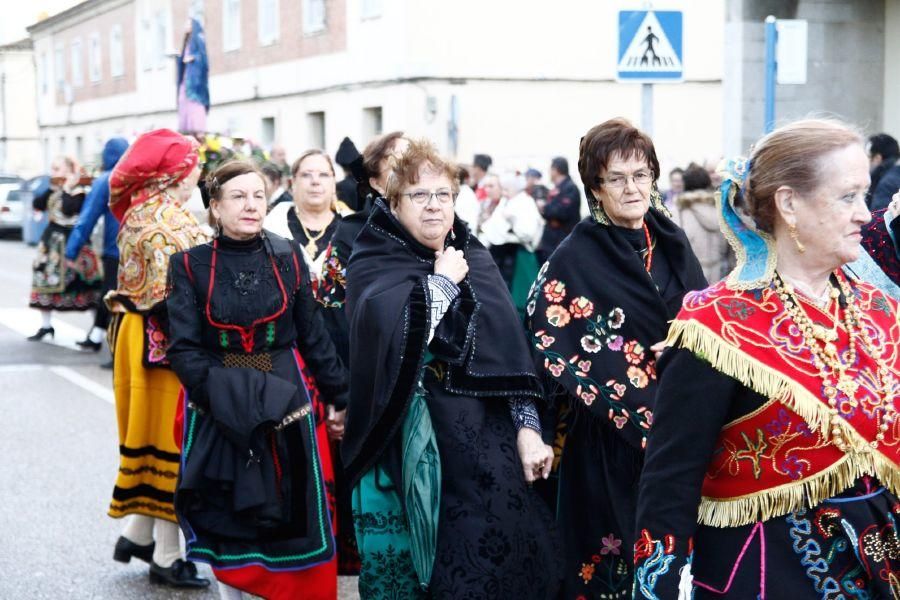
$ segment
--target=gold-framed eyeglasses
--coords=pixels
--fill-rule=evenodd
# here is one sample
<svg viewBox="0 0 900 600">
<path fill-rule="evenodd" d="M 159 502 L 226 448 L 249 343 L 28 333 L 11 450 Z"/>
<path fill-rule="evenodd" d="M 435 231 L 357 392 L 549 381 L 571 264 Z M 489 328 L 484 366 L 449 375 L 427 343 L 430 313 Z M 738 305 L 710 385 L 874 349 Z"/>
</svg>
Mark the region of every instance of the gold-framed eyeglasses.
<svg viewBox="0 0 900 600">
<path fill-rule="evenodd" d="M 598 178 L 600 183 L 606 185 L 611 188 L 624 188 L 629 178 L 637 185 L 646 185 L 652 182 L 653 178 L 652 173 L 645 171 L 639 171 L 630 175 L 618 173 L 611 174 L 606 177 Z"/>
<path fill-rule="evenodd" d="M 434 196 L 440 204 L 447 204 L 455 201 L 455 195 L 450 189 L 444 188 L 434 190 L 427 190 L 421 189 L 401 194 L 408 197 L 415 204 L 419 206 L 426 206 Z"/>
</svg>

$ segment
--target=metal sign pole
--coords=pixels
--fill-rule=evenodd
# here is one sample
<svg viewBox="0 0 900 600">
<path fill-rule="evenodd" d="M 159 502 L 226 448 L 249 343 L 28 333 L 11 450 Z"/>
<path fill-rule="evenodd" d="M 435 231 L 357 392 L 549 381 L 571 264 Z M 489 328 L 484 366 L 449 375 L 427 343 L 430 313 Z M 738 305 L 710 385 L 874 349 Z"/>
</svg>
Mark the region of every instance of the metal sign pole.
<svg viewBox="0 0 900 600">
<path fill-rule="evenodd" d="M 764 96 L 765 114 L 764 130 L 766 134 L 774 130 L 775 118 L 775 101 L 777 68 L 776 57 L 777 34 L 776 25 L 776 18 L 770 15 L 765 20 L 765 92 Z"/>
<path fill-rule="evenodd" d="M 642 101 L 641 124 L 641 129 L 648 135 L 652 137 L 653 135 L 653 83 L 642 83 Z"/>
</svg>

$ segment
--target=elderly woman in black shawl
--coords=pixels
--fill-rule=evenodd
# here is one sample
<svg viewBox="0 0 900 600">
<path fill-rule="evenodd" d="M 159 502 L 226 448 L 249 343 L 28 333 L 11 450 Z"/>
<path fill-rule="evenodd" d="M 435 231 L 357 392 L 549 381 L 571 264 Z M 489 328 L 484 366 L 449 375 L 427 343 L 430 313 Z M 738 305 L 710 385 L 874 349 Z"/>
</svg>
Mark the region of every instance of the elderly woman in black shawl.
<svg viewBox="0 0 900 600">
<path fill-rule="evenodd" d="M 554 598 L 558 582 L 557 545 L 549 515 L 527 483 L 548 474 L 553 451 L 542 442 L 534 401 L 540 398 L 540 386 L 506 286 L 488 252 L 452 213 L 458 187 L 454 170 L 427 142 L 414 142 L 398 160 L 386 184 L 387 205 L 380 198 L 357 239 L 348 269 L 347 304 L 350 316 L 351 396 L 342 451 L 347 477 L 354 486 L 353 505 L 362 564 L 359 589 L 364 598 L 418 598 L 428 594 L 437 598 Z"/>
<path fill-rule="evenodd" d="M 558 520 L 566 549 L 563 598 L 630 598 L 637 487 L 643 463 L 643 451 L 653 420 L 656 386 L 655 353 L 665 338 L 669 321 L 678 313 L 685 292 L 706 286 L 702 270 L 683 231 L 669 220 L 655 187 L 660 171 L 652 139 L 621 118 L 595 125 L 581 140 L 578 168 L 592 208 L 592 216 L 579 223 L 540 270 L 527 306 L 536 360 L 550 398 L 558 406 L 557 447 L 562 446 L 559 467 Z"/>
</svg>

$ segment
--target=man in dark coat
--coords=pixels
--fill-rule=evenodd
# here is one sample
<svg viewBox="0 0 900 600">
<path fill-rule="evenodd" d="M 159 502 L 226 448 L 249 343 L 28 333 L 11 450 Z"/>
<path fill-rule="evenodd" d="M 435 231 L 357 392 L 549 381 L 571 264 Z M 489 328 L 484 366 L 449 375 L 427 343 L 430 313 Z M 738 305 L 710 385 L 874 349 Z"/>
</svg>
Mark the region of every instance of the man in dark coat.
<svg viewBox="0 0 900 600">
<path fill-rule="evenodd" d="M 357 182 L 351 171 L 350 166 L 360 155 L 357 149 L 349 137 L 345 137 L 341 143 L 335 157 L 335 162 L 343 168 L 345 178 L 336 184 L 338 199 L 346 204 L 355 211 L 361 210 L 357 195 Z"/>
<path fill-rule="evenodd" d="M 868 152 L 870 161 L 871 175 L 870 196 L 868 200 L 869 210 L 874 211 L 885 209 L 891 201 L 892 196 L 900 190 L 900 165 L 897 160 L 900 156 L 900 146 L 895 138 L 884 133 L 871 136 L 868 141 Z"/>
<path fill-rule="evenodd" d="M 267 161 L 261 165 L 261 169 L 266 178 L 269 192 L 269 196 L 267 204 L 269 209 L 283 202 L 293 202 L 293 198 L 290 189 L 290 177 L 285 177 L 282 170 L 276 163 Z"/>
<path fill-rule="evenodd" d="M 574 228 L 580 220 L 581 195 L 579 190 L 569 175 L 569 168 L 567 160 L 562 157 L 557 157 L 552 160 L 550 168 L 550 177 L 555 187 L 549 193 L 542 212 L 546 222 L 541 240 L 536 252 L 539 262 L 543 263 L 547 260 L 559 244 Z"/>
</svg>

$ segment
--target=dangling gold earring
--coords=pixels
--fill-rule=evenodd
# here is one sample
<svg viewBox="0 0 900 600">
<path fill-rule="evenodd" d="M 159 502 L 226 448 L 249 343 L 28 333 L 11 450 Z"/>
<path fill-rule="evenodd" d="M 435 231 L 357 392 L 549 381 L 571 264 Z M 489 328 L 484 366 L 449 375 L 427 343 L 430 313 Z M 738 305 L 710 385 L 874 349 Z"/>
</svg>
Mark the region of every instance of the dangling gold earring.
<svg viewBox="0 0 900 600">
<path fill-rule="evenodd" d="M 797 248 L 800 253 L 805 253 L 805 246 L 801 243 L 799 239 L 799 235 L 795 224 L 789 224 L 789 233 L 791 238 L 794 242 Z"/>
</svg>

